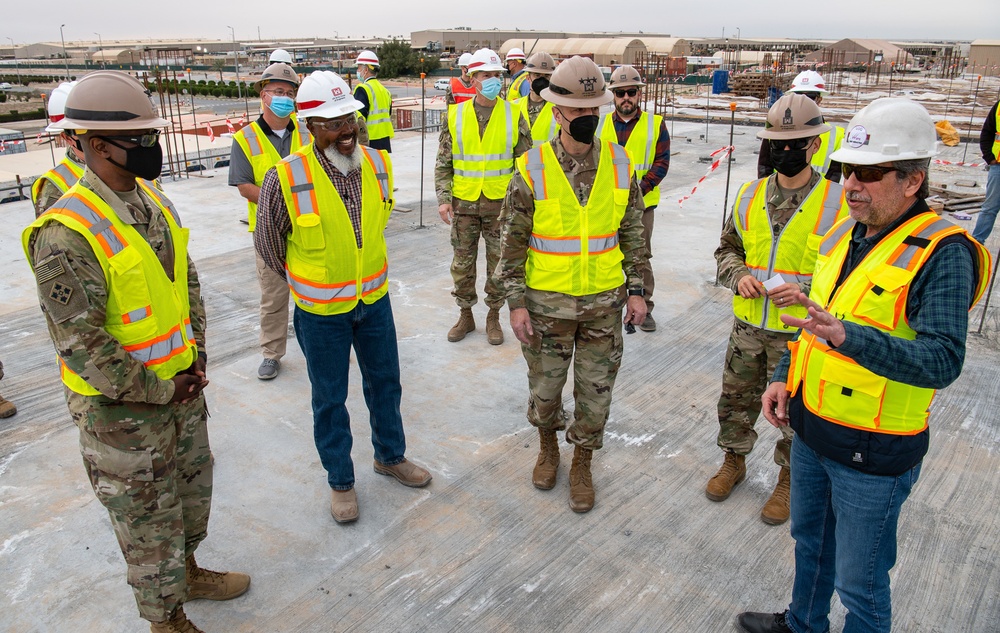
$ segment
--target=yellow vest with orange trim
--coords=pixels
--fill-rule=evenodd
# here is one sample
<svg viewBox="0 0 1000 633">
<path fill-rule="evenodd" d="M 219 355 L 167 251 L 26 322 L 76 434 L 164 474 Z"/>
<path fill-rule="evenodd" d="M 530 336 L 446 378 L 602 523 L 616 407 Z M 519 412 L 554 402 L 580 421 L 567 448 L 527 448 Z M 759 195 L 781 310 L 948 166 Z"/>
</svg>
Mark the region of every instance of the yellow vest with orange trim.
<svg viewBox="0 0 1000 633">
<path fill-rule="evenodd" d="M 574 296 L 590 295 L 621 287 L 625 281 L 618 232 L 628 204 L 633 168 L 626 149 L 616 144 L 604 141 L 601 146 L 597 172 L 586 206 L 581 206 L 572 186 L 557 160 L 551 142 L 530 150 L 517 160 L 517 168 L 534 196 L 533 228 L 529 240 L 525 273 L 526 285 L 532 289 L 556 292 Z"/>
<path fill-rule="evenodd" d="M 49 222 L 58 222 L 84 236 L 91 246 L 104 273 L 107 286 L 106 318 L 103 328 L 120 343 L 133 359 L 142 363 L 162 380 L 169 380 L 192 364 L 198 354 L 191 324 L 188 288 L 188 229 L 182 228 L 172 203 L 149 181 L 137 180 L 137 184 L 157 204 L 167 221 L 174 252 L 174 281 L 170 280 L 152 248 L 137 230 L 120 219 L 111 207 L 94 192 L 78 184 L 74 186 L 55 204 L 23 231 L 22 243 L 30 263 L 29 241 L 32 233 Z M 63 383 L 71 390 L 87 397 L 102 394 L 59 360 Z"/>
<path fill-rule="evenodd" d="M 512 103 L 520 100 L 526 98 L 526 95 L 521 95 L 520 91 L 521 85 L 527 81 L 528 73 L 525 69 L 520 74 L 512 80 L 507 90 L 506 99 Z"/>
<path fill-rule="evenodd" d="M 845 136 L 844 128 L 831 124 L 831 130 L 824 133 L 819 136 L 821 142 L 820 147 L 811 159 L 810 164 L 818 170 L 820 174 L 825 176 L 829 169 L 831 161 L 831 156 L 833 152 L 839 149 Z"/>
<path fill-rule="evenodd" d="M 81 178 L 84 172 L 84 166 L 76 163 L 67 156 L 53 168 L 41 176 L 32 184 L 31 193 L 32 204 L 36 204 L 41 194 L 42 189 L 46 181 L 50 181 L 64 194 Z"/>
<path fill-rule="evenodd" d="M 637 179 L 641 181 L 651 168 L 656 156 L 656 146 L 662 122 L 662 115 L 651 115 L 646 112 L 642 111 L 626 142 L 625 147 L 633 161 Z M 613 114 L 606 114 L 601 117 L 598 128 L 598 135 L 601 139 L 617 143 L 618 139 L 613 120 Z M 658 205 L 660 201 L 660 187 L 656 186 L 642 197 L 647 208 Z"/>
<path fill-rule="evenodd" d="M 253 121 L 239 130 L 233 137 L 239 145 L 250 162 L 254 173 L 254 184 L 260 187 L 267 171 L 279 162 L 282 158 L 257 122 Z M 305 125 L 299 124 L 294 113 L 290 118 L 294 128 L 290 153 L 294 152 L 312 143 L 312 137 Z M 253 232 L 256 224 L 256 214 L 257 204 L 252 202 L 248 201 L 248 231 Z"/>
<path fill-rule="evenodd" d="M 504 100 L 496 99 L 488 122 L 481 137 L 473 100 L 450 106 L 448 110 L 448 124 L 452 139 L 453 197 L 474 202 L 479 200 L 481 194 L 492 200 L 498 200 L 504 197 L 514 169 L 514 149 L 518 141 L 518 128 L 521 111 L 519 107 Z"/>
<path fill-rule="evenodd" d="M 287 237 L 286 276 L 296 305 L 312 314 L 331 315 L 349 312 L 361 301 L 370 305 L 385 295 L 388 289 L 387 252 L 384 231 L 394 204 L 391 165 L 386 151 L 360 146 L 364 153 L 361 167 L 362 189 L 362 209 L 361 213 L 362 247 L 358 248 L 353 226 L 342 198 L 323 170 L 312 147 L 302 148 L 275 166 L 293 227 L 292 233 Z"/>
<path fill-rule="evenodd" d="M 533 146 L 537 147 L 544 143 L 546 143 L 556 136 L 560 128 L 555 122 L 553 114 L 554 106 L 551 102 L 545 102 L 531 126 Z M 516 102 L 521 107 L 521 114 L 524 119 L 530 122 L 530 116 L 528 108 L 529 104 L 529 98 L 524 98 Z"/>
<path fill-rule="evenodd" d="M 895 338 L 914 340 L 918 334 L 907 324 L 905 312 L 910 284 L 942 239 L 952 235 L 964 235 L 978 249 L 978 278 L 974 305 L 985 292 L 990 270 L 990 253 L 961 228 L 931 212 L 925 212 L 907 221 L 881 240 L 838 288 L 834 289 L 848 253 L 855 221 L 849 217 L 835 225 L 821 242 L 810 298 L 843 321 L 876 328 Z M 930 405 L 936 390 L 894 381 L 870 371 L 830 347 L 826 341 L 803 330 L 798 340 L 789 344 L 792 358 L 788 383 L 792 396 L 801 390 L 803 403 L 814 414 L 833 423 L 865 431 L 901 435 L 914 435 L 926 429 Z"/>
<path fill-rule="evenodd" d="M 766 190 L 768 178 L 763 178 L 743 185 L 737 195 L 733 209 L 735 227 L 743 242 L 746 265 L 756 280 L 762 283 L 780 273 L 787 283 L 800 283 L 811 280 L 815 266 L 817 251 L 823 235 L 838 221 L 849 215 L 842 185 L 821 178 L 805 197 L 799 208 L 778 235 L 773 235 L 773 226 L 767 210 Z M 733 311 L 737 318 L 753 326 L 775 332 L 792 333 L 796 329 L 780 321 L 780 314 L 786 314 L 799 318 L 807 318 L 806 309 L 796 304 L 780 309 L 765 297 L 745 299 L 737 293 L 733 299 Z"/>
</svg>

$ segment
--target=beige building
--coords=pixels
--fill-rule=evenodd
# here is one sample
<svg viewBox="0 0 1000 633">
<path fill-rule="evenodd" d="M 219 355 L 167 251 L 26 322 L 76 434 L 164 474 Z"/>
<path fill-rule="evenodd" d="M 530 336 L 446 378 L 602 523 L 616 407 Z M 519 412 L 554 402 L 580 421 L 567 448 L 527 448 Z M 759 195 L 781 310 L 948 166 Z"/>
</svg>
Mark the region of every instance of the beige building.
<svg viewBox="0 0 1000 633">
<path fill-rule="evenodd" d="M 979 74 L 987 76 L 1000 76 L 1000 40 L 992 40 L 980 39 L 972 42 L 970 46 L 968 59 L 969 63 L 966 72 Z"/>
<path fill-rule="evenodd" d="M 879 64 L 886 66 L 893 65 L 898 69 L 910 68 L 914 61 L 913 56 L 905 50 L 887 41 L 883 40 L 848 38 L 829 45 L 806 55 L 804 60 L 808 63 L 824 64 L 829 67 L 836 68 L 846 66 L 868 66 Z"/>
<path fill-rule="evenodd" d="M 592 58 L 600 66 L 612 66 L 637 63 L 640 56 L 648 51 L 641 40 L 633 38 L 574 38 L 561 39 L 527 39 L 520 38 L 508 40 L 501 45 L 498 53 L 503 57 L 513 47 L 521 47 L 527 56 L 535 52 L 546 52 L 558 59 L 563 59 L 578 55 Z"/>
</svg>

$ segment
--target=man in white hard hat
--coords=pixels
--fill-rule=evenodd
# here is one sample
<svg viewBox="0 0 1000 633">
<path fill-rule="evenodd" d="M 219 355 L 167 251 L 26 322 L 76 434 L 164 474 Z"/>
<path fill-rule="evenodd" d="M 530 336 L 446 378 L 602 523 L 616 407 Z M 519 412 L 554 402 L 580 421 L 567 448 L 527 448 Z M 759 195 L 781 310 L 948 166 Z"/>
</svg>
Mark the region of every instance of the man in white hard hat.
<svg viewBox="0 0 1000 633">
<path fill-rule="evenodd" d="M 194 553 L 207 534 L 213 487 L 213 471 L 207 426 L 205 332 L 206 320 L 197 271 L 187 249 L 188 235 L 174 206 L 153 181 L 163 168 L 159 131 L 170 123 L 157 115 L 148 93 L 137 80 L 119 71 L 96 71 L 82 78 L 67 97 L 64 118 L 54 126 L 76 132 L 84 149 L 87 166 L 81 179 L 22 233 L 22 244 L 36 278 L 38 295 L 57 354 L 68 407 L 79 432 L 80 449 L 90 485 L 107 512 L 127 566 L 127 576 L 141 617 L 150 622 L 151 633 L 179 633 L 199 631 L 186 617 L 182 604 L 196 599 L 225 600 L 239 596 L 250 587 L 249 575 L 206 571 L 195 562 Z"/>
<path fill-rule="evenodd" d="M 289 52 L 283 49 L 276 49 L 271 54 L 269 60 L 269 64 L 280 63 L 291 65 L 293 62 L 292 58 Z"/>
<path fill-rule="evenodd" d="M 397 340 L 388 290 L 388 259 L 384 231 L 394 205 L 391 162 L 387 152 L 359 145 L 357 112 L 362 107 L 341 77 L 330 71 L 316 71 L 304 79 L 297 95 L 299 117 L 304 119 L 316 142 L 290 155 L 267 172 L 261 190 L 258 229 L 254 235 L 255 249 L 274 273 L 286 278 L 295 302 L 294 320 L 296 336 L 305 358 L 311 385 L 315 443 L 331 489 L 331 514 L 338 523 L 351 523 L 359 517 L 352 452 L 352 433 L 346 405 L 352 346 L 361 372 L 374 450 L 374 471 L 414 488 L 429 485 L 432 475 L 405 457 L 406 444 L 400 412 L 401 390 Z"/>
<path fill-rule="evenodd" d="M 522 49 L 515 47 L 509 50 L 505 57 L 505 66 L 510 77 L 510 83 L 507 89 L 506 98 L 511 101 L 516 101 L 527 96 L 530 90 L 530 86 L 525 69 L 526 63 L 526 56 Z"/>
<path fill-rule="evenodd" d="M 643 237 L 651 259 L 651 241 L 654 222 L 654 213 L 660 201 L 660 184 L 668 172 L 670 157 L 670 138 L 662 116 L 642 110 L 643 96 L 642 89 L 645 85 L 638 70 L 630 65 L 622 65 L 613 70 L 609 87 L 614 97 L 614 109 L 610 115 L 603 115 L 598 135 L 604 140 L 609 140 L 626 147 L 632 157 L 643 198 L 645 209 L 643 213 Z M 654 303 L 652 297 L 656 285 L 651 265 L 645 269 L 643 282 L 647 314 L 639 329 L 649 332 L 656 330 L 656 324 L 652 314 Z"/>
<path fill-rule="evenodd" d="M 796 331 L 779 319 L 784 313 L 804 318 L 806 309 L 790 301 L 793 296 L 809 291 L 820 238 L 838 221 L 849 214 L 842 186 L 824 179 L 810 164 L 810 158 L 820 147 L 819 137 L 829 129 L 818 106 L 803 95 L 785 94 L 769 109 L 764 130 L 757 135 L 768 143 L 779 170 L 776 174 L 744 184 L 738 191 L 715 254 L 720 283 L 733 291 L 733 325 L 725 358 L 721 394 L 718 404 L 719 431 L 716 444 L 724 453 L 724 463 L 706 485 L 706 495 L 711 501 L 723 502 L 746 475 L 745 457 L 752 451 L 758 437 L 754 428 L 761 411 L 761 398 L 770 377 Z M 793 433 L 786 426 L 775 444 L 773 460 L 780 468 L 775 489 L 759 513 L 764 522 L 775 526 L 786 522 L 789 515 L 789 452 Z"/>
<path fill-rule="evenodd" d="M 64 118 L 65 103 L 71 89 L 77 82 L 62 83 L 52 91 L 48 101 L 48 112 L 50 124 L 44 131 L 58 134 L 59 139 L 66 147 L 65 156 L 56 166 L 42 175 L 32 184 L 31 195 L 36 217 L 46 210 L 71 187 L 77 182 L 82 175 L 85 167 L 84 154 L 78 138 L 73 131 L 56 128 L 55 125 Z"/>
<path fill-rule="evenodd" d="M 485 287 L 485 302 L 489 308 L 486 326 L 488 343 L 499 346 L 504 340 L 498 314 L 504 303 L 503 293 L 491 276 L 500 255 L 500 213 L 502 201 L 514 169 L 514 160 L 531 147 L 531 132 L 517 105 L 498 98 L 502 86 L 501 73 L 503 69 L 498 54 L 489 49 L 479 49 L 473 56 L 468 69 L 477 93 L 474 99 L 449 107 L 447 125 L 442 125 L 435 169 L 435 186 L 441 220 L 451 226 L 453 296 L 460 309 L 459 319 L 446 336 L 451 343 L 461 341 L 476 328 L 472 308 L 478 301 L 476 286 L 478 253 L 480 237 L 485 241 L 487 271 Z"/>
<path fill-rule="evenodd" d="M 795 575 L 788 610 L 775 614 L 745 612 L 736 618 L 740 631 L 757 633 L 829 631 L 830 602 L 835 587 L 847 612 L 844 631 L 888 633 L 893 629 L 889 573 L 896 561 L 898 520 L 903 505 L 917 481 L 929 443 L 928 412 L 936 390 L 946 387 L 960 376 L 965 355 L 969 311 L 986 291 L 990 267 L 989 252 L 962 230 L 927 207 L 929 162 L 935 153 L 936 133 L 933 121 L 922 105 L 907 99 L 886 98 L 874 101 L 850 120 L 843 145 L 832 157 L 842 163 L 850 217 L 836 224 L 822 239 L 809 297 L 802 292 L 791 300 L 807 309 L 806 317 L 782 316 L 784 323 L 803 329 L 783 357 L 762 400 L 766 418 L 775 426 L 792 426 L 796 436 L 791 449 L 791 534 L 795 541 Z"/>
<path fill-rule="evenodd" d="M 391 116 L 392 95 L 377 79 L 379 60 L 374 51 L 364 50 L 358 56 L 356 62 L 359 81 L 354 90 L 354 98 L 363 105 L 358 114 L 366 120 L 370 147 L 384 150 L 391 153 L 391 139 L 394 135 Z"/>
<path fill-rule="evenodd" d="M 575 513 L 589 512 L 596 501 L 591 469 L 592 452 L 601 448 L 623 350 L 622 317 L 631 329 L 645 318 L 641 270 L 648 264 L 642 235 L 640 191 L 627 150 L 615 143 L 595 138 L 600 107 L 613 101 L 599 68 L 592 60 L 576 56 L 560 63 L 541 95 L 553 104 L 560 134 L 551 141 L 532 149 L 519 159 L 504 202 L 502 253 L 494 274 L 506 293 L 512 330 L 519 341 L 528 367 L 529 402 L 527 420 L 539 430 L 540 450 L 532 475 L 533 486 L 544 491 L 555 487 L 560 456 L 557 431 L 565 429 L 569 416 L 563 408 L 562 396 L 569 369 L 573 365 L 575 407 L 565 440 L 575 447 L 569 475 L 569 506 Z"/>
<path fill-rule="evenodd" d="M 248 229 L 251 233 L 256 229 L 257 207 L 260 186 L 267 171 L 283 158 L 312 142 L 308 130 L 298 122 L 295 116 L 295 97 L 299 82 L 298 76 L 288 64 L 274 63 L 266 69 L 254 86 L 261 98 L 262 114 L 257 120 L 240 129 L 233 137 L 228 185 L 235 186 L 248 205 Z M 284 278 L 270 271 L 258 255 L 256 259 L 256 270 L 261 294 L 259 343 L 263 357 L 256 374 L 259 380 L 271 380 L 278 376 L 281 360 L 286 352 L 288 332 L 289 294 Z"/>
<path fill-rule="evenodd" d="M 985 196 L 975 227 L 972 233 L 974 238 L 984 244 L 991 233 L 1000 209 L 1000 100 L 990 110 L 984 120 L 980 136 L 980 146 L 982 155 L 987 166 L 988 173 Z"/>
<path fill-rule="evenodd" d="M 523 115 L 530 124 L 533 145 L 537 146 L 554 138 L 559 131 L 553 115 L 553 104 L 543 99 L 540 94 L 549 84 L 549 79 L 556 66 L 554 59 L 547 52 L 537 52 L 527 59 L 525 68 L 530 89 L 527 97 L 518 101 Z"/>
<path fill-rule="evenodd" d="M 815 152 L 811 160 L 813 166 L 826 178 L 834 182 L 840 182 L 842 175 L 840 163 L 831 158 L 832 153 L 840 148 L 845 133 L 843 128 L 828 122 L 832 129 L 820 137 L 821 145 L 819 151 Z M 804 95 L 813 100 L 817 105 L 821 104 L 824 97 L 829 95 L 824 78 L 814 70 L 807 70 L 800 73 L 794 78 L 790 92 Z M 758 159 L 758 178 L 764 178 L 770 175 L 775 171 L 773 162 L 770 156 L 770 146 L 766 140 L 761 143 Z"/>
<path fill-rule="evenodd" d="M 476 91 L 468 72 L 468 66 L 472 59 L 472 53 L 465 52 L 461 54 L 458 60 L 458 66 L 461 73 L 461 77 L 453 77 L 450 79 L 449 86 L 446 91 L 446 104 L 450 106 L 457 103 L 461 103 L 475 97 Z"/>
</svg>

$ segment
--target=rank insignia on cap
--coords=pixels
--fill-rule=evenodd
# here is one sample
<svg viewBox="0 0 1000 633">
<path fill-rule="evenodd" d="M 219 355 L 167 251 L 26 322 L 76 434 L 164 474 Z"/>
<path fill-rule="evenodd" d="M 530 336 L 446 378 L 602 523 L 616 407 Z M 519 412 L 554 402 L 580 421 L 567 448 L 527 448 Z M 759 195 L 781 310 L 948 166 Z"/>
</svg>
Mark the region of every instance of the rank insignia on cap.
<svg viewBox="0 0 1000 633">
<path fill-rule="evenodd" d="M 582 78 L 578 81 L 583 85 L 584 92 L 594 92 L 597 79 L 596 77 L 591 77 L 587 78 Z"/>
<path fill-rule="evenodd" d="M 68 305 L 73 292 L 72 288 L 57 281 L 52 286 L 49 292 L 49 298 L 63 305 Z"/>
</svg>

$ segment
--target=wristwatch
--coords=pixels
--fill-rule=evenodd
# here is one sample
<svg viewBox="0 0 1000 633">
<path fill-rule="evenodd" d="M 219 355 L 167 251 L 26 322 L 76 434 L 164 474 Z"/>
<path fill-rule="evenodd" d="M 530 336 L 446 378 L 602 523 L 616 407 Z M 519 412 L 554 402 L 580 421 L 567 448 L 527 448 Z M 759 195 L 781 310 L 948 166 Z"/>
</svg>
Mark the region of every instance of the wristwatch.
<svg viewBox="0 0 1000 633">
<path fill-rule="evenodd" d="M 643 288 L 632 288 L 627 291 L 628 296 L 635 296 L 644 297 L 645 293 Z"/>
</svg>

